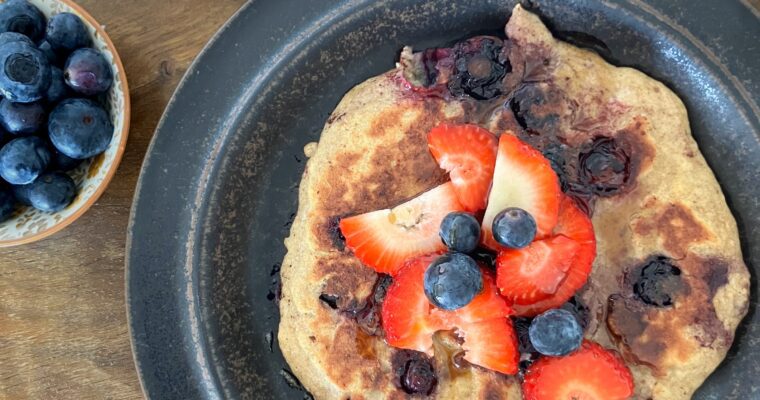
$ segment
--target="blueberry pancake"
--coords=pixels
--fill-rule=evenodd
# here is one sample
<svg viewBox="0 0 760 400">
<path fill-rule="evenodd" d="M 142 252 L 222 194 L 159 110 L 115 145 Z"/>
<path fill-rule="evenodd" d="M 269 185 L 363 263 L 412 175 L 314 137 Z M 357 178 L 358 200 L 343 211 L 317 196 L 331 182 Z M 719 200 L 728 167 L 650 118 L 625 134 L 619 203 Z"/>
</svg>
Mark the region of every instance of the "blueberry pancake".
<svg viewBox="0 0 760 400">
<path fill-rule="evenodd" d="M 286 244 L 288 251 L 282 265 L 280 346 L 293 372 L 317 399 L 396 399 L 427 396 L 440 399 L 546 399 L 581 398 L 688 399 L 723 359 L 748 308 L 749 275 L 742 258 L 736 224 L 718 184 L 691 135 L 684 103 L 665 86 L 635 69 L 611 66 L 596 54 L 556 40 L 537 17 L 517 5 L 506 26 L 506 39 L 481 35 L 445 48 L 402 51 L 397 68 L 360 84 L 347 93 L 327 121 L 319 141 L 304 148 L 310 158 L 300 186 L 299 209 Z"/>
</svg>

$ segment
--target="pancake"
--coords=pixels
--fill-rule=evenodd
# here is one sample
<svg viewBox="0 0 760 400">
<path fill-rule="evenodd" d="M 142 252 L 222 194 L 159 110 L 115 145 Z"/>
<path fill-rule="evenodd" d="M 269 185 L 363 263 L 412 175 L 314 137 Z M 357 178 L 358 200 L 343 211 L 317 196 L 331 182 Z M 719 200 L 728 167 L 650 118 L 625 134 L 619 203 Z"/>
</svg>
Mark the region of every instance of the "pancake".
<svg viewBox="0 0 760 400">
<path fill-rule="evenodd" d="M 402 382 L 415 364 L 433 366 L 436 383 L 432 399 L 521 399 L 519 377 L 500 374 L 475 366 L 457 367 L 451 357 L 457 345 L 441 335 L 436 342 L 435 356 L 390 347 L 384 342 L 378 311 L 390 278 L 381 277 L 356 259 L 343 243 L 338 224 L 342 217 L 392 207 L 449 179 L 429 153 L 425 134 L 438 123 L 475 123 L 498 134 L 509 130 L 541 151 L 553 162 L 567 194 L 575 198 L 591 214 L 597 239 L 597 255 L 588 284 L 572 299 L 588 318 L 585 337 L 620 352 L 634 376 L 636 399 L 688 399 L 724 358 L 739 323 L 748 310 L 749 275 L 742 258 L 736 224 L 718 184 L 691 135 L 685 106 L 669 88 L 635 69 L 612 66 L 592 52 L 555 40 L 539 18 L 517 5 L 506 27 L 507 39 L 486 38 L 499 46 L 506 70 L 503 78 L 481 90 L 464 87 L 441 71 L 431 76 L 424 68 L 424 54 L 405 49 L 397 68 L 361 83 L 348 92 L 327 121 L 318 144 L 313 143 L 304 148 L 309 159 L 300 186 L 298 211 L 286 244 L 288 251 L 282 265 L 281 321 L 278 336 L 281 349 L 294 373 L 317 399 L 398 399 L 411 397 Z M 596 177 L 590 160 L 600 154 L 615 157 L 622 164 L 620 175 Z M 481 37 L 467 43 L 481 43 Z"/>
</svg>

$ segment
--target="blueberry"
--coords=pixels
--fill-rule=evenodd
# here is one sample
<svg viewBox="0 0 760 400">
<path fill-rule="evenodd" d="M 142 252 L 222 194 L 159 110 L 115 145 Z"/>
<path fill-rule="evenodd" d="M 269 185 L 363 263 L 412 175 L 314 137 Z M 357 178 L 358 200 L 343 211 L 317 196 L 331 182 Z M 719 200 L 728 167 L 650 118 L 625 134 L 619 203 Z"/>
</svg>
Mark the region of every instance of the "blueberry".
<svg viewBox="0 0 760 400">
<path fill-rule="evenodd" d="M 83 159 L 77 159 L 69 157 L 57 150 L 58 149 L 53 148 L 50 169 L 55 170 L 64 171 L 68 171 L 74 169 L 82 163 Z"/>
<path fill-rule="evenodd" d="M 15 185 L 21 185 L 31 183 L 46 169 L 50 162 L 51 154 L 43 140 L 38 137 L 31 136 L 29 137 L 23 137 L 12 140 L 0 149 L 0 176 L 8 182 Z"/>
<path fill-rule="evenodd" d="M 34 42 L 38 42 L 44 38 L 46 22 L 45 17 L 39 9 L 29 3 L 25 0 L 8 0 L 0 5 L 0 32 L 17 32 L 27 36 Z"/>
<path fill-rule="evenodd" d="M 644 303 L 658 307 L 665 307 L 673 305 L 677 295 L 683 290 L 683 283 L 681 280 L 681 270 L 673 264 L 672 260 L 663 256 L 658 256 L 647 261 L 641 269 L 640 274 L 634 284 L 634 292 Z"/>
<path fill-rule="evenodd" d="M 62 172 L 52 172 L 41 175 L 29 185 L 29 201 L 32 206 L 42 211 L 53 212 L 60 211 L 70 204 L 76 196 L 76 186 L 72 178 Z"/>
<path fill-rule="evenodd" d="M 87 47 L 91 45 L 91 39 L 87 28 L 79 17 L 71 13 L 63 12 L 52 17 L 48 23 L 46 39 L 55 51 L 68 53 L 83 47 Z"/>
<path fill-rule="evenodd" d="M 474 260 L 469 256 L 459 253 L 449 253 L 438 258 L 428 267 L 424 275 L 424 292 L 432 304 L 445 310 L 454 310 L 466 306 L 483 289 L 482 273 Z"/>
<path fill-rule="evenodd" d="M 88 158 L 101 153 L 106 150 L 113 136 L 113 126 L 107 112 L 94 101 L 87 99 L 66 99 L 59 103 L 51 113 L 48 122 L 48 130 L 51 141 L 56 148 L 64 154 L 70 157 L 80 159 Z"/>
<path fill-rule="evenodd" d="M 37 132 L 45 123 L 46 115 L 45 110 L 41 103 L 37 102 L 29 103 L 14 103 L 2 98 L 0 102 L 0 125 L 9 132 L 15 134 L 27 134 Z"/>
<path fill-rule="evenodd" d="M 90 96 L 106 92 L 111 86 L 113 82 L 113 73 L 110 65 L 103 55 L 99 51 L 89 48 L 82 48 L 75 51 L 71 54 L 66 62 L 64 69 L 64 76 L 67 84 L 75 91 L 82 94 Z"/>
<path fill-rule="evenodd" d="M 35 44 L 28 37 L 22 34 L 15 32 L 2 32 L 0 35 L 0 46 L 7 43 L 14 42 L 20 42 L 28 44 L 33 46 Z"/>
<path fill-rule="evenodd" d="M 563 309 L 552 309 L 534 318 L 529 329 L 529 335 L 531 343 L 536 350 L 543 355 L 552 356 L 562 356 L 570 353 L 575 350 L 580 346 L 583 336 L 583 332 L 578 322 L 572 313 Z"/>
<path fill-rule="evenodd" d="M 51 46 L 47 41 L 43 41 L 38 47 L 40 51 L 44 54 L 50 64 L 52 65 L 61 67 L 65 63 L 66 59 L 54 51 Z"/>
<path fill-rule="evenodd" d="M 32 102 L 41 99 L 45 94 L 51 79 L 50 66 L 48 60 L 40 50 L 26 43 L 18 42 L 10 42 L 0 46 L 0 92 L 6 99 L 16 102 Z"/>
<path fill-rule="evenodd" d="M 24 185 L 12 185 L 12 191 L 14 195 L 17 202 L 27 206 L 32 206 L 29 197 L 29 190 L 32 184 L 28 184 Z"/>
<path fill-rule="evenodd" d="M 450 250 L 458 252 L 467 253 L 472 252 L 477 247 L 480 237 L 480 225 L 476 219 L 470 214 L 461 212 L 451 212 L 443 220 L 441 224 L 439 233 L 444 243 Z"/>
<path fill-rule="evenodd" d="M 493 235 L 496 241 L 504 246 L 517 249 L 525 247 L 532 242 L 536 235 L 537 227 L 535 220 L 528 212 L 520 208 L 510 207 L 497 214 L 493 221 L 492 228 Z"/>
<path fill-rule="evenodd" d="M 70 95 L 70 90 L 65 82 L 62 70 L 59 67 L 51 66 L 51 82 L 46 94 L 46 99 L 49 104 L 55 104 L 62 100 Z"/>
<path fill-rule="evenodd" d="M 0 185 L 0 223 L 10 218 L 14 211 L 16 207 L 16 200 L 10 188 L 9 188 L 4 185 Z"/>
</svg>

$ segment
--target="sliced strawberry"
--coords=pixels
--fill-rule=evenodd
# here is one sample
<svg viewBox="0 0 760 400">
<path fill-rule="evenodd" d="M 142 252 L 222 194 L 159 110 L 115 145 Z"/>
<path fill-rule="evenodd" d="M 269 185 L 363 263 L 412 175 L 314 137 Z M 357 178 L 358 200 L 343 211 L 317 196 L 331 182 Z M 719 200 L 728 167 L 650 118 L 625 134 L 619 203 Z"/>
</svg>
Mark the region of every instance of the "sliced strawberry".
<svg viewBox="0 0 760 400">
<path fill-rule="evenodd" d="M 592 400 L 620 400 L 629 399 L 634 394 L 634 386 L 631 373 L 617 353 L 606 349 L 596 343 L 585 341 L 578 350 L 564 357 L 542 357 L 528 368 L 522 387 L 525 400 L 571 400 L 575 399 Z"/>
<path fill-rule="evenodd" d="M 466 306 L 454 311 L 448 311 L 437 308 L 430 304 L 424 293 L 424 274 L 428 266 L 437 256 L 433 255 L 419 258 L 406 263 L 394 278 L 393 283 L 388 290 L 382 309 L 382 322 L 386 335 L 386 340 L 391 346 L 431 353 L 433 349 L 433 335 L 436 331 L 455 329 L 457 334 L 464 340 L 462 347 L 465 352 L 465 359 L 474 364 L 507 374 L 514 374 L 517 370 L 519 355 L 515 332 L 509 317 L 513 312 L 498 293 L 494 279 L 488 271 L 483 270 L 483 291 L 479 294 Z"/>
<path fill-rule="evenodd" d="M 432 129 L 428 135 L 428 143 L 430 151 L 442 169 L 446 170 L 449 174 L 460 202 L 469 212 L 476 212 L 485 209 L 488 193 L 491 186 L 496 159 L 497 139 L 491 132 L 475 125 L 457 125 L 441 124 Z"/>
<path fill-rule="evenodd" d="M 495 318 L 469 324 L 458 330 L 464 340 L 462 347 L 465 352 L 464 359 L 473 364 L 506 374 L 514 374 L 518 371 L 519 355 L 517 336 L 510 319 L 506 318 Z"/>
<path fill-rule="evenodd" d="M 572 238 L 580 245 L 567 272 L 567 276 L 552 296 L 532 304 L 513 304 L 516 314 L 522 316 L 534 316 L 549 309 L 559 307 L 570 299 L 586 282 L 591 271 L 593 262 L 596 256 L 596 243 L 592 224 L 588 216 L 580 210 L 571 198 L 564 196 L 562 202 L 559 219 L 554 233 Z"/>
<path fill-rule="evenodd" d="M 497 285 L 505 298 L 515 304 L 531 304 L 543 299 L 547 298 L 556 292 L 558 287 L 567 276 L 567 272 L 580 246 L 578 242 L 561 235 L 546 239 L 533 241 L 528 247 L 521 249 L 511 249 L 500 251 L 497 260 Z"/>
<path fill-rule="evenodd" d="M 379 272 L 394 275 L 406 260 L 418 256 L 446 249 L 439 236 L 439 229 L 442 219 L 451 212 L 465 210 L 457 199 L 453 184 L 449 182 L 428 191 L 392 209 L 384 209 L 342 219 L 340 223 L 340 229 L 346 240 L 346 246 L 353 251 L 356 257 L 363 263 Z"/>
<path fill-rule="evenodd" d="M 382 324 L 386 334 L 386 340 L 391 346 L 425 352 L 432 354 L 432 336 L 436 331 L 441 329 L 439 320 L 430 319 L 430 313 L 433 306 L 426 297 L 423 284 L 425 270 L 439 255 L 429 255 L 411 260 L 405 264 L 394 278 L 383 302 L 381 316 Z"/>
<path fill-rule="evenodd" d="M 537 238 L 543 238 L 550 234 L 557 222 L 560 198 L 561 192 L 556 174 L 552 169 L 549 161 L 538 151 L 520 140 L 508 132 L 500 136 L 492 188 L 489 195 L 488 204 L 483 221 L 483 243 L 491 249 L 498 250 L 504 248 L 494 240 L 491 228 L 494 217 L 507 207 L 518 207 L 524 209 L 533 216 L 537 225 Z"/>
</svg>

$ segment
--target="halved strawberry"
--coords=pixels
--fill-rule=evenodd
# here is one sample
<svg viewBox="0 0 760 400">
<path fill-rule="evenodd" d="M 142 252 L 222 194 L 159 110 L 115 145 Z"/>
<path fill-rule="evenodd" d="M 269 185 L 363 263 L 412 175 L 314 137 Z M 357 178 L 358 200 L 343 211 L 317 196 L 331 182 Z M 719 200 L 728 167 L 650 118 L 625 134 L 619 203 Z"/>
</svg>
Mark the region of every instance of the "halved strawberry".
<svg viewBox="0 0 760 400">
<path fill-rule="evenodd" d="M 542 357 L 528 368 L 522 387 L 525 400 L 572 400 L 576 399 L 593 400 L 620 400 L 629 399 L 634 393 L 633 379 L 630 371 L 617 353 L 606 349 L 596 343 L 585 341 L 578 350 L 564 357 Z"/>
<path fill-rule="evenodd" d="M 430 318 L 430 312 L 434 307 L 427 298 L 424 291 L 424 274 L 427 268 L 438 256 L 434 254 L 413 259 L 408 262 L 399 270 L 387 292 L 382 305 L 381 320 L 386 336 L 386 340 L 391 346 L 424 352 L 432 355 L 432 335 L 437 331 L 442 329 L 440 320 Z"/>
<path fill-rule="evenodd" d="M 424 292 L 424 272 L 437 255 L 423 257 L 410 261 L 399 271 L 387 293 L 382 308 L 382 322 L 386 335 L 386 340 L 391 346 L 420 351 L 431 354 L 433 350 L 433 334 L 440 330 L 456 330 L 456 334 L 464 340 L 462 347 L 465 352 L 465 360 L 482 367 L 508 374 L 516 374 L 519 357 L 516 335 L 509 317 L 512 313 L 510 308 L 498 293 L 494 279 L 488 271 L 483 270 L 483 291 L 479 294 L 466 306 L 453 311 L 448 311 L 434 307 L 427 299 Z"/>
<path fill-rule="evenodd" d="M 510 249 L 501 251 L 497 258 L 497 284 L 503 296 L 513 303 L 518 304 L 531 304 L 548 297 L 555 293 L 558 287 L 567 276 L 567 272 L 580 246 L 577 242 L 562 235 L 546 239 L 533 241 L 528 247 L 521 249 Z"/>
<path fill-rule="evenodd" d="M 448 172 L 460 202 L 468 211 L 475 212 L 485 209 L 488 193 L 491 186 L 496 159 L 497 139 L 491 132 L 475 125 L 457 125 L 441 124 L 432 129 L 428 135 L 428 141 L 429 149 L 441 168 Z"/>
<path fill-rule="evenodd" d="M 444 217 L 451 212 L 465 210 L 457 199 L 453 184 L 449 182 L 428 191 L 392 209 L 384 209 L 342 219 L 340 223 L 340 229 L 346 240 L 346 246 L 353 251 L 356 257 L 363 263 L 379 272 L 394 275 L 406 259 L 446 249 L 439 236 L 439 227 Z"/>
<path fill-rule="evenodd" d="M 488 200 L 488 205 L 482 222 L 483 236 L 483 243 L 488 247 L 495 250 L 499 250 L 504 248 L 495 241 L 491 232 L 493 220 L 496 215 L 507 207 L 519 207 L 531 214 L 537 223 L 537 238 L 543 238 L 550 234 L 557 222 L 560 198 L 561 192 L 556 174 L 552 169 L 549 161 L 537 150 L 507 132 L 500 136 L 498 151 L 491 190 Z"/>
<path fill-rule="evenodd" d="M 517 315 L 524 316 L 534 316 L 552 308 L 557 308 L 569 300 L 586 282 L 591 271 L 593 262 L 596 256 L 596 244 L 593 227 L 590 219 L 584 212 L 580 210 L 573 200 L 567 196 L 563 196 L 558 223 L 554 231 L 555 234 L 566 236 L 576 241 L 579 246 L 564 280 L 553 295 L 547 298 L 531 304 L 514 304 L 513 307 Z"/>
</svg>

